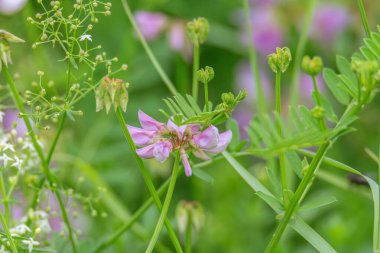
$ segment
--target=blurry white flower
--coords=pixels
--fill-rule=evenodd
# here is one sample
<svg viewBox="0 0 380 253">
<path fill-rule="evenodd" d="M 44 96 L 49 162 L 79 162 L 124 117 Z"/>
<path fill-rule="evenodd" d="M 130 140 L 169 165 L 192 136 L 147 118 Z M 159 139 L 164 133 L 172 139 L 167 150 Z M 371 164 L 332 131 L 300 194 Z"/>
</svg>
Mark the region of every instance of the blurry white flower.
<svg viewBox="0 0 380 253">
<path fill-rule="evenodd" d="M 27 232 L 31 232 L 31 230 L 28 226 L 24 224 L 21 224 L 15 227 L 10 229 L 10 232 L 12 236 L 18 236 L 22 235 L 21 236 L 27 233 Z"/>
<path fill-rule="evenodd" d="M 4 155 L 0 156 L 0 159 L 3 163 L 4 167 L 7 167 L 7 165 L 9 161 L 13 161 L 13 159 L 9 157 L 9 156 L 4 153 L 2 154 Z"/>
<path fill-rule="evenodd" d="M 14 157 L 15 161 L 12 165 L 12 167 L 17 167 L 18 171 L 22 174 L 24 173 L 24 171 L 22 167 L 23 162 L 24 161 L 20 159 L 15 155 Z"/>
<path fill-rule="evenodd" d="M 87 41 L 92 41 L 92 36 L 88 34 L 84 34 L 80 36 L 80 41 L 89 40 Z"/>
<path fill-rule="evenodd" d="M 29 240 L 21 240 L 22 243 L 28 245 L 28 247 L 29 253 L 31 253 L 33 249 L 34 246 L 38 246 L 40 243 L 38 241 L 34 241 L 34 239 L 32 238 L 27 239 Z"/>
<path fill-rule="evenodd" d="M 10 15 L 15 13 L 21 10 L 25 5 L 27 1 L 28 0 L 0 0 L 0 13 L 3 14 Z"/>
<path fill-rule="evenodd" d="M 5 143 L 2 143 L 2 151 L 11 150 L 9 151 L 15 152 L 14 147 L 13 145 L 7 142 L 3 142 Z"/>
<path fill-rule="evenodd" d="M 0 123 L 4 122 L 3 121 L 3 116 L 6 114 L 4 112 L 0 111 Z M 0 1 L 1 1 L 2 0 L 0 0 Z"/>
</svg>

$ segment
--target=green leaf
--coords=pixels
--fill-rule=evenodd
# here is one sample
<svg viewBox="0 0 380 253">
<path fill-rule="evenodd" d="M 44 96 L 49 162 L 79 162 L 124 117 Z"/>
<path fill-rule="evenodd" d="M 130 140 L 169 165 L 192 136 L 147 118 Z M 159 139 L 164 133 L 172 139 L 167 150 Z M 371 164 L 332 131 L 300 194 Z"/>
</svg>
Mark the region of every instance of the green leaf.
<svg viewBox="0 0 380 253">
<path fill-rule="evenodd" d="M 343 104 L 347 106 L 350 101 L 350 98 L 348 94 L 342 89 L 342 83 L 338 76 L 336 75 L 334 71 L 328 68 L 325 68 L 323 72 L 323 76 L 326 83 L 328 87 L 338 101 Z"/>
<path fill-rule="evenodd" d="M 350 91 L 354 92 L 354 94 L 357 94 L 358 82 L 356 74 L 352 70 L 350 62 L 345 58 L 341 56 L 337 56 L 336 60 L 337 66 L 341 74 L 345 77 L 344 80 L 345 83 L 348 87 Z"/>
<path fill-rule="evenodd" d="M 269 195 L 259 191 L 255 193 L 269 205 L 273 209 L 274 209 L 276 213 L 281 213 L 283 211 L 283 207 L 281 201 L 273 196 L 274 195 Z"/>
<path fill-rule="evenodd" d="M 298 216 L 295 216 L 290 225 L 296 231 L 316 249 L 321 253 L 336 253 L 336 250 L 323 238 L 313 229 L 307 224 Z"/>
<path fill-rule="evenodd" d="M 296 175 L 300 178 L 302 178 L 302 164 L 301 160 L 298 155 L 295 151 L 290 151 L 285 153 L 285 164 L 286 168 L 288 168 L 294 171 Z"/>
<path fill-rule="evenodd" d="M 206 182 L 212 184 L 214 183 L 214 178 L 210 175 L 204 171 L 198 168 L 192 168 L 193 175 Z"/>
<path fill-rule="evenodd" d="M 326 195 L 321 195 L 314 199 L 307 201 L 304 202 L 306 203 L 302 205 L 299 209 L 299 211 L 307 211 L 318 208 L 326 206 L 335 202 L 337 202 L 337 200 L 334 196 Z"/>
</svg>

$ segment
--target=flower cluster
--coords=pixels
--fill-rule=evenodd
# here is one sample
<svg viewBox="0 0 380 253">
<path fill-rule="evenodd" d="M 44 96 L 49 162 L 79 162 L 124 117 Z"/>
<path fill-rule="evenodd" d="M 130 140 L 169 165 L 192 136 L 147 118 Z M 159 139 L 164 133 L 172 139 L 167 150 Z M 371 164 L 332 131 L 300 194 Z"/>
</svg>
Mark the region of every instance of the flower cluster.
<svg viewBox="0 0 380 253">
<path fill-rule="evenodd" d="M 219 153 L 225 150 L 232 138 L 232 134 L 230 130 L 220 133 L 216 127 L 212 125 L 208 126 L 205 130 L 201 131 L 201 125 L 197 124 L 176 125 L 172 120 L 168 120 L 167 124 L 159 122 L 149 116 L 140 110 L 138 113 L 139 119 L 142 129 L 128 125 L 128 129 L 136 145 L 142 147 L 137 150 L 138 155 L 143 158 L 154 158 L 161 162 L 163 162 L 169 157 L 171 152 L 180 152 L 181 159 L 184 166 L 186 175 L 190 177 L 192 173 L 188 153 L 192 153 L 197 157 L 203 160 L 208 160 L 210 159 L 209 155 Z"/>
<path fill-rule="evenodd" d="M 96 95 L 96 110 L 97 112 L 101 111 L 105 106 L 107 114 L 108 114 L 112 104 L 115 110 L 119 107 L 125 112 L 127 108 L 128 98 L 128 94 L 127 89 L 129 84 L 120 79 L 110 78 L 106 76 L 102 81 L 95 91 Z"/>
</svg>

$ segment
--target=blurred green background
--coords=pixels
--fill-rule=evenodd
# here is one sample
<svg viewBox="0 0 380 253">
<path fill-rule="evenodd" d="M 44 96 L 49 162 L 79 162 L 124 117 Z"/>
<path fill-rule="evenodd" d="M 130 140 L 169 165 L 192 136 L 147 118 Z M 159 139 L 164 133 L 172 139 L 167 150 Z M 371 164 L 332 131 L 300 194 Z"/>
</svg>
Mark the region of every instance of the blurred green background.
<svg viewBox="0 0 380 253">
<path fill-rule="evenodd" d="M 91 217 L 89 210 L 83 210 L 83 221 L 76 225 L 81 229 L 82 252 L 119 227 L 127 210 L 134 212 L 148 198 L 149 194 L 123 136 L 114 113 L 95 113 L 95 98 L 91 93 L 77 105 L 76 109 L 83 110 L 84 116 L 66 124 L 57 152 L 53 159 L 67 187 L 76 188 L 79 176 L 86 179 L 78 191 L 87 196 L 97 194 L 100 179 L 109 189 L 95 205 L 99 213 L 106 212 L 108 217 Z M 204 208 L 206 219 L 203 228 L 197 233 L 193 252 L 262 252 L 269 240 L 276 225 L 274 214 L 252 191 L 225 162 L 216 162 L 205 169 L 214 179 L 213 185 L 194 177 L 181 177 L 178 182 L 169 212 L 169 216 L 175 225 L 175 207 L 180 200 L 197 200 Z M 210 85 L 210 99 L 218 103 L 222 92 L 236 91 L 245 86 L 239 78 L 239 66 L 248 61 L 248 54 L 243 42 L 242 5 L 239 0 L 130 0 L 131 10 L 162 13 L 171 22 L 185 22 L 199 16 L 205 17 L 210 21 L 211 30 L 208 41 L 201 49 L 201 66 L 211 66 L 215 69 L 216 77 Z M 137 110 L 139 109 L 159 119 L 164 119 L 157 109 L 164 108 L 162 99 L 170 95 L 153 67 L 136 37 L 119 1 L 112 1 L 112 16 L 102 17 L 91 33 L 94 44 L 101 44 L 109 56 L 117 56 L 120 63 L 127 63 L 130 69 L 119 76 L 130 83 L 129 93 L 130 97 L 126 118 L 128 124 L 137 125 Z M 325 169 L 338 177 L 347 189 L 338 188 L 324 180 L 317 179 L 309 198 L 325 195 L 335 196 L 338 201 L 326 207 L 304 214 L 308 223 L 334 246 L 338 252 L 372 252 L 373 207 L 367 186 L 353 185 L 346 179 L 347 175 L 331 168 Z M 34 15 L 41 10 L 35 1 L 30 1 L 18 12 L 11 15 L 0 15 L 0 29 L 5 29 L 26 40 L 26 43 L 13 46 L 13 62 L 11 72 L 20 74 L 17 83 L 21 90 L 30 88 L 31 82 L 37 79 L 36 71 L 44 70 L 46 80 L 53 80 L 58 89 L 64 92 L 66 64 L 58 61 L 65 57 L 60 49 L 42 45 L 33 50 L 31 46 L 41 34 L 34 27 L 26 22 L 27 17 Z M 327 4 L 343 9 L 348 21 L 334 32 L 332 39 L 323 38 L 324 32 L 333 20 L 316 27 L 307 43 L 305 53 L 322 56 L 326 66 L 335 68 L 335 55 L 349 56 L 358 49 L 365 34 L 355 1 L 317 1 L 316 9 Z M 377 152 L 380 143 L 379 112 L 380 98 L 376 98 L 372 104 L 363 110 L 360 120 L 355 123 L 356 131 L 342 138 L 328 154 L 333 157 L 375 177 L 377 168 L 365 152 L 366 147 Z M 276 46 L 287 46 L 295 52 L 308 1 L 299 0 L 253 1 L 251 10 L 271 10 L 273 21 L 282 34 L 282 44 Z M 148 42 L 154 53 L 180 91 L 189 93 L 191 80 L 191 57 L 180 51 L 173 50 L 168 43 L 168 28 Z M 147 242 L 129 230 L 106 252 L 142 252 Z M 316 252 L 313 248 L 298 235 L 289 229 L 277 252 Z M 171 161 L 161 164 L 147 160 L 157 187 L 165 180 L 170 172 Z M 139 222 L 147 234 L 151 234 L 158 218 L 158 211 L 152 206 Z M 370 26 L 374 31 L 379 20 L 380 3 L 376 1 L 365 1 Z M 256 176 L 266 183 L 266 173 L 258 158 L 241 160 Z M 265 53 L 259 53 L 262 70 L 268 82 L 268 101 L 272 101 L 273 76 L 265 63 Z M 53 137 L 55 125 L 51 125 L 51 129 L 42 133 L 47 142 Z M 245 104 L 254 115 L 254 95 Z M 171 244 L 164 229 L 161 241 L 170 248 Z M 291 76 L 290 72 L 285 75 L 284 90 L 288 90 Z M 121 208 L 116 208 L 110 194 L 114 195 Z M 308 96 L 303 96 L 302 102 L 309 103 Z M 328 16 L 334 19 L 334 11 Z M 300 89 L 304 89 L 301 78 Z M 258 23 L 262 28 L 267 25 Z"/>
</svg>

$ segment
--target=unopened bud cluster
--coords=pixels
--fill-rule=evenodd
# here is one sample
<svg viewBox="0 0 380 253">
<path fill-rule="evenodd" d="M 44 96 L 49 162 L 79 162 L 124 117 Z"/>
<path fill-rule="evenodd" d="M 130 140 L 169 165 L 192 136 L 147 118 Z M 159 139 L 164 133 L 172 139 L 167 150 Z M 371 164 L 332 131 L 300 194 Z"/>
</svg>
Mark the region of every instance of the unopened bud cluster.
<svg viewBox="0 0 380 253">
<path fill-rule="evenodd" d="M 283 73 L 288 69 L 289 65 L 292 60 L 290 49 L 286 47 L 282 48 L 276 47 L 276 52 L 269 55 L 268 54 L 267 60 L 268 58 L 268 63 L 273 72 L 278 73 Z"/>
<path fill-rule="evenodd" d="M 200 230 L 204 224 L 205 217 L 204 212 L 202 207 L 198 202 L 194 201 L 180 201 L 177 207 L 176 212 L 177 224 L 178 222 L 179 229 L 181 233 L 185 233 L 186 229 L 188 226 L 192 226 L 194 232 L 195 231 L 196 232 Z"/>
<path fill-rule="evenodd" d="M 96 111 L 99 112 L 105 108 L 107 115 L 112 105 L 116 111 L 119 106 L 125 113 L 127 108 L 128 100 L 128 94 L 127 89 L 129 84 L 120 79 L 110 78 L 107 75 L 102 81 L 95 91 L 96 101 Z"/>
<path fill-rule="evenodd" d="M 316 76 L 320 73 L 323 67 L 323 62 L 321 58 L 317 56 L 311 58 L 308 56 L 304 56 L 301 65 L 304 72 L 311 76 L 315 77 Z"/>
<path fill-rule="evenodd" d="M 351 63 L 352 70 L 357 74 L 358 78 L 360 84 L 364 90 L 372 90 L 376 84 L 380 82 L 380 67 L 378 62 L 376 61 L 357 60 L 353 60 Z"/>
<path fill-rule="evenodd" d="M 186 31 L 189 38 L 192 43 L 196 46 L 198 46 L 206 41 L 209 31 L 209 25 L 208 20 L 202 17 L 199 17 L 190 22 L 187 23 L 187 27 Z"/>
<path fill-rule="evenodd" d="M 11 54 L 11 49 L 9 44 L 12 43 L 21 43 L 25 41 L 10 33 L 4 30 L 0 29 L 0 70 L 1 72 L 2 64 L 3 62 L 7 67 L 7 65 L 12 63 Z"/>
<path fill-rule="evenodd" d="M 212 67 L 206 66 L 203 70 L 203 68 L 197 71 L 198 79 L 201 83 L 206 84 L 212 81 L 214 77 L 214 71 Z"/>
</svg>

